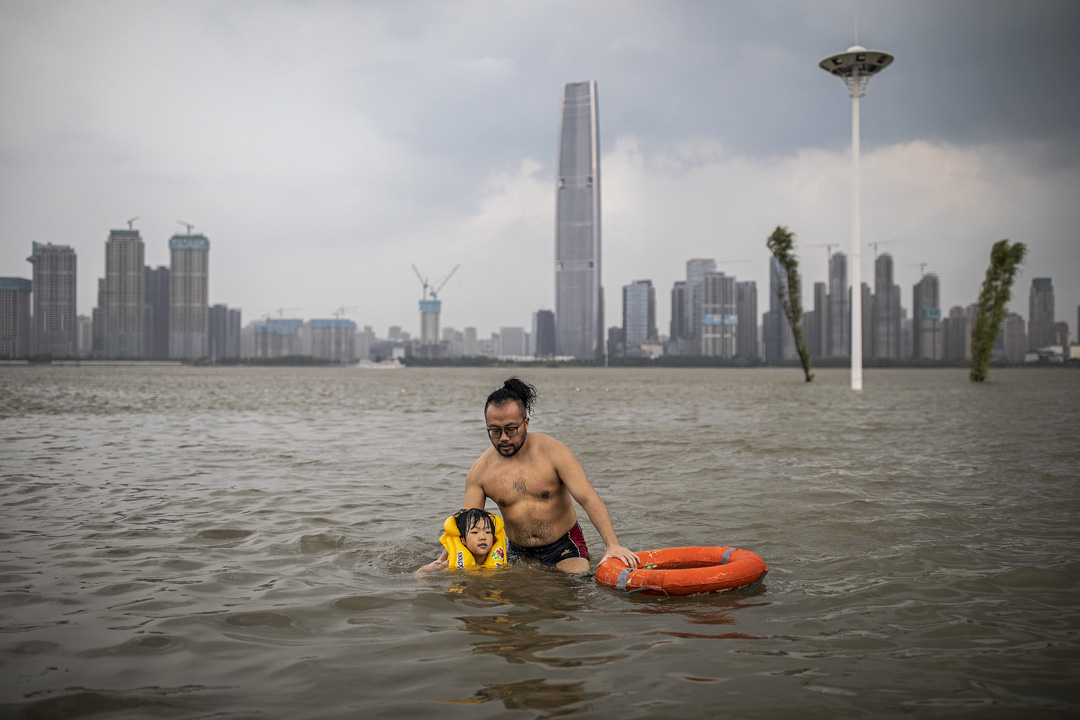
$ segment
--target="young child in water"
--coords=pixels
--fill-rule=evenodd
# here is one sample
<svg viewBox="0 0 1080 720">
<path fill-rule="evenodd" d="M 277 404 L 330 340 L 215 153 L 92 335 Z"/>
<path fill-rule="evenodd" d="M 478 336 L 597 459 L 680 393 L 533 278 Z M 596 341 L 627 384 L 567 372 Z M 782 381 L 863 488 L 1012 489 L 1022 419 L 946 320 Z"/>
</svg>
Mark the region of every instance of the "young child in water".
<svg viewBox="0 0 1080 720">
<path fill-rule="evenodd" d="M 484 510 L 475 508 L 460 511 L 444 521 L 444 531 L 440 539 L 444 549 L 439 559 L 419 569 L 418 573 L 445 567 L 451 568 L 484 567 L 494 568 L 506 564 L 507 555 L 505 534 L 501 518 Z"/>
</svg>

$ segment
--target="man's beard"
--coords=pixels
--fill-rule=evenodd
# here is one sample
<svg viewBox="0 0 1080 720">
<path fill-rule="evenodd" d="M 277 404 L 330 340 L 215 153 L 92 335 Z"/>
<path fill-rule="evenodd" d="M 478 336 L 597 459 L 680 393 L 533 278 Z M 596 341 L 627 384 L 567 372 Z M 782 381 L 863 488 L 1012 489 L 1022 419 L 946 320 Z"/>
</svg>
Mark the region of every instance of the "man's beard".
<svg viewBox="0 0 1080 720">
<path fill-rule="evenodd" d="M 497 452 L 503 457 L 511 457 L 517 453 L 524 445 L 526 434 L 523 432 L 520 444 L 514 445 L 516 444 L 511 443 L 511 448 L 509 452 L 504 452 L 500 446 L 496 445 Z"/>
</svg>

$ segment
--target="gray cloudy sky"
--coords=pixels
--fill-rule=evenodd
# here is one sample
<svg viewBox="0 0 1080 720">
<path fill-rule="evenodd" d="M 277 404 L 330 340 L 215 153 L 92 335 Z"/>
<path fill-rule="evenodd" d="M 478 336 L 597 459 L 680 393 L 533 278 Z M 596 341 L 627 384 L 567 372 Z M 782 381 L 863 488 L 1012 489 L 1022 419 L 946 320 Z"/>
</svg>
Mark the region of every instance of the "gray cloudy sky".
<svg viewBox="0 0 1080 720">
<path fill-rule="evenodd" d="M 420 287 L 410 263 L 435 281 L 462 264 L 443 291 L 443 326 L 476 326 L 483 337 L 502 326 L 529 326 L 534 310 L 553 307 L 554 174 L 561 83 L 593 79 L 599 82 L 607 326 L 621 324 L 621 286 L 648 278 L 658 287 L 658 324 L 667 333 L 670 289 L 691 257 L 715 257 L 722 271 L 758 283 L 760 309 L 767 307 L 767 237 L 779 223 L 793 229 L 801 246 L 834 243 L 850 254 L 851 102 L 841 82 L 816 67 L 822 58 L 852 45 L 855 0 L 460 2 L 208 1 L 204 2 L 3 0 L 0 14 L 0 275 L 28 276 L 31 241 L 70 244 L 79 254 L 79 313 L 94 307 L 108 231 L 137 216 L 149 265 L 168 264 L 167 240 L 186 220 L 211 239 L 211 302 L 243 308 L 245 322 L 284 307 L 295 317 L 329 317 L 340 306 L 356 306 L 347 316 L 383 335 L 392 323 L 417 333 Z M 1053 277 L 1059 318 L 1076 334 L 1080 282 L 1080 83 L 1073 72 L 1080 3 L 1065 0 L 884 0 L 858 2 L 859 43 L 895 54 L 896 62 L 873 81 L 862 103 L 863 241 L 888 241 L 907 308 L 921 263 L 940 275 L 944 310 L 975 301 L 993 241 L 1006 238 L 1027 243 L 1030 257 L 1016 284 L 1012 308 L 1025 316 L 1032 277 Z M 825 248 L 801 248 L 805 293 L 826 276 Z M 873 249 L 863 247 L 863 280 L 872 280 Z"/>
</svg>

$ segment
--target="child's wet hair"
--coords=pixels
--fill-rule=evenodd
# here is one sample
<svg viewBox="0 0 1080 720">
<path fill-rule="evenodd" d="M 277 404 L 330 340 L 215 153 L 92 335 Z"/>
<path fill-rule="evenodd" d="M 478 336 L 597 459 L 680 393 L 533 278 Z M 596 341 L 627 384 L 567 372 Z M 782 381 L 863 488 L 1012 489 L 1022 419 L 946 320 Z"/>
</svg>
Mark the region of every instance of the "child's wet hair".
<svg viewBox="0 0 1080 720">
<path fill-rule="evenodd" d="M 461 510 L 455 516 L 455 522 L 457 526 L 461 537 L 465 538 L 472 527 L 480 523 L 494 535 L 495 533 L 495 523 L 492 515 L 486 511 L 478 508 L 473 508 L 466 510 Z"/>
</svg>

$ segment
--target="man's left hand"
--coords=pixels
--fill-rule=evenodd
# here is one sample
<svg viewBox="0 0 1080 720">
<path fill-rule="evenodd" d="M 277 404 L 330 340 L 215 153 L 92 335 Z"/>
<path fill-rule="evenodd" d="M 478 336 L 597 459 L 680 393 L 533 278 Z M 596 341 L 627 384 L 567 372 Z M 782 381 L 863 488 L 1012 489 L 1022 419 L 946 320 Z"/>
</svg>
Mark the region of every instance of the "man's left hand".
<svg viewBox="0 0 1080 720">
<path fill-rule="evenodd" d="M 636 568 L 638 564 L 638 557 L 630 550 L 620 545 L 608 547 L 601 561 L 602 562 L 607 559 L 613 557 L 620 559 L 631 568 Z"/>
</svg>

